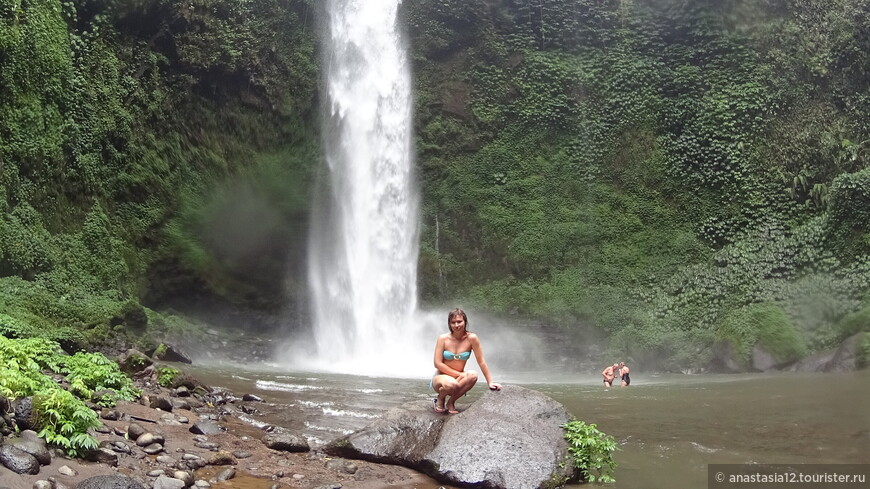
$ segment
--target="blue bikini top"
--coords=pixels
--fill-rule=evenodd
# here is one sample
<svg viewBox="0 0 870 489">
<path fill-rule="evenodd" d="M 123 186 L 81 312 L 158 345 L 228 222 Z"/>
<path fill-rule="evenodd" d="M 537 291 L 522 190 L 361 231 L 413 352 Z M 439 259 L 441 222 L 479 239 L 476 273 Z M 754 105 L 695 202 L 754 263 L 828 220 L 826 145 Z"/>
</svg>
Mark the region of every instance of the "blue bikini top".
<svg viewBox="0 0 870 489">
<path fill-rule="evenodd" d="M 467 361 L 470 357 L 472 351 L 468 351 L 460 353 L 454 353 L 444 350 L 443 353 L 443 358 L 446 360 L 458 360 Z"/>
</svg>

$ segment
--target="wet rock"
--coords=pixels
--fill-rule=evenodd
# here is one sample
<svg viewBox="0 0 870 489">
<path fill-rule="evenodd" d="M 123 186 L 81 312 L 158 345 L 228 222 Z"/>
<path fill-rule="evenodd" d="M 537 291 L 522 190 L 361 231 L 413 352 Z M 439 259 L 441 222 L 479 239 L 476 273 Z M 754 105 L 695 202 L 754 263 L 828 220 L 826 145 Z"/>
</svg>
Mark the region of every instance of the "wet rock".
<svg viewBox="0 0 870 489">
<path fill-rule="evenodd" d="M 147 431 L 140 423 L 133 422 L 128 425 L 127 430 L 127 435 L 128 439 L 134 441 L 147 432 Z"/>
<path fill-rule="evenodd" d="M 183 489 L 185 485 L 184 481 L 164 475 L 160 475 L 154 482 L 153 489 Z"/>
<path fill-rule="evenodd" d="M 201 420 L 192 425 L 189 430 L 191 433 L 206 435 L 220 433 L 227 431 L 216 422 L 211 420 Z"/>
<path fill-rule="evenodd" d="M 101 475 L 85 479 L 76 486 L 76 489 L 145 489 L 142 484 L 129 477 L 121 475 Z"/>
<path fill-rule="evenodd" d="M 147 432 L 136 438 L 136 445 L 142 447 L 150 445 L 156 443 L 164 443 L 165 439 L 163 435 L 159 433 Z"/>
<path fill-rule="evenodd" d="M 215 475 L 213 479 L 210 480 L 210 482 L 221 482 L 229 480 L 235 477 L 236 472 L 235 468 L 230 467 L 221 471 Z"/>
<path fill-rule="evenodd" d="M 254 407 L 250 406 L 246 404 L 242 404 L 239 409 L 246 414 L 252 415 L 258 413 L 258 410 Z"/>
<path fill-rule="evenodd" d="M 195 481 L 192 473 L 187 471 L 179 470 L 173 473 L 173 477 L 184 482 L 184 487 L 189 487 L 193 485 Z"/>
<path fill-rule="evenodd" d="M 10 470 L 18 474 L 29 474 L 34 475 L 39 473 L 40 465 L 39 461 L 32 455 L 20 449 L 13 446 L 3 444 L 0 448 L 0 463 Z"/>
<path fill-rule="evenodd" d="M 154 350 L 149 353 L 153 358 L 169 362 L 178 362 L 188 364 L 192 364 L 190 356 L 178 348 L 171 345 L 161 344 Z"/>
<path fill-rule="evenodd" d="M 432 412 L 431 402 L 414 401 L 389 411 L 382 418 L 359 431 L 330 443 L 325 450 L 328 454 L 407 466 L 428 474 L 434 478 L 458 486 L 477 485 L 491 489 L 506 489 L 539 487 L 557 481 L 565 482 L 579 479 L 579 472 L 564 461 L 569 458 L 562 425 L 572 419 L 566 409 L 556 401 L 538 392 L 509 384 L 500 391 L 488 391 L 461 414 L 450 416 L 439 415 Z"/>
<path fill-rule="evenodd" d="M 170 401 L 172 403 L 173 409 L 178 410 L 191 410 L 191 402 L 186 398 L 171 398 Z"/>
<path fill-rule="evenodd" d="M 130 349 L 118 357 L 117 361 L 121 370 L 128 374 L 135 374 L 153 366 L 153 360 L 140 351 L 135 349 Z"/>
<path fill-rule="evenodd" d="M 168 398 L 161 396 L 155 396 L 150 399 L 149 406 L 153 409 L 159 409 L 170 413 L 173 409 L 172 403 L 170 402 Z"/>
<path fill-rule="evenodd" d="M 100 418 L 107 420 L 114 421 L 118 420 L 121 416 L 121 414 L 118 410 L 106 408 L 103 408 L 100 413 Z"/>
<path fill-rule="evenodd" d="M 144 452 L 149 455 L 155 455 L 159 453 L 163 452 L 164 448 L 161 443 L 153 443 L 143 448 Z"/>
<path fill-rule="evenodd" d="M 278 429 L 264 436 L 262 442 L 269 448 L 274 450 L 292 452 L 305 452 L 310 451 L 310 447 L 306 439 L 300 436 Z"/>
<path fill-rule="evenodd" d="M 181 386 L 177 387 L 174 392 L 174 395 L 178 397 L 189 397 L 191 394 L 190 390 L 185 386 Z"/>
<path fill-rule="evenodd" d="M 86 455 L 85 459 L 94 462 L 102 463 L 110 466 L 117 467 L 119 462 L 118 455 L 112 450 L 102 447 L 90 452 Z"/>
<path fill-rule="evenodd" d="M 245 394 L 241 397 L 243 401 L 248 401 L 261 402 L 264 400 L 263 399 L 253 394 Z"/>
<path fill-rule="evenodd" d="M 32 397 L 25 397 L 13 401 L 14 421 L 19 430 L 24 430 L 31 429 L 33 421 L 32 402 Z"/>
<path fill-rule="evenodd" d="M 858 369 L 859 360 L 864 355 L 861 351 L 861 345 L 865 334 L 869 333 L 860 332 L 846 339 L 836 351 L 831 360 L 825 367 L 824 372 L 843 372 L 854 371 Z"/>
<path fill-rule="evenodd" d="M 210 456 L 207 463 L 209 465 L 231 465 L 235 463 L 235 459 L 230 452 L 223 451 L 219 451 Z"/>
<path fill-rule="evenodd" d="M 51 457 L 44 440 L 37 438 L 36 433 L 31 430 L 24 431 L 21 438 L 14 438 L 5 440 L 7 445 L 11 445 L 33 456 L 42 465 L 47 465 L 51 463 Z M 25 434 L 29 431 L 30 435 Z"/>
</svg>

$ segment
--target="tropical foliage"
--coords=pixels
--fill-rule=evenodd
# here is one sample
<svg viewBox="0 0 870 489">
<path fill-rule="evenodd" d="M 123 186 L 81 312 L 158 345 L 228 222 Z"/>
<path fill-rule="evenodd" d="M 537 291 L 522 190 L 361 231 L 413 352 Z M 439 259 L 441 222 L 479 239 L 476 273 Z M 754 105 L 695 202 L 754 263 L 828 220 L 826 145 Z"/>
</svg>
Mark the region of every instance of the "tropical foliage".
<svg viewBox="0 0 870 489">
<path fill-rule="evenodd" d="M 614 351 L 645 368 L 707 367 L 726 343 L 742 362 L 757 344 L 784 362 L 836 345 L 870 326 L 853 316 L 868 307 L 870 292 L 870 120 L 870 7 L 867 0 L 642 0 L 424 0 L 402 3 L 414 63 L 417 159 L 423 190 L 420 279 L 424 303 L 460 303 L 507 315 L 534 316 L 577 336 L 594 329 Z M 320 158 L 318 123 L 317 3 L 309 0 L 196 0 L 182 3 L 165 0 L 0 0 L 0 332 L 11 337 L 45 336 L 72 353 L 100 341 L 153 343 L 185 321 L 157 311 L 230 310 L 252 317 L 302 317 L 306 297 L 303 266 L 310 192 Z"/>
</svg>

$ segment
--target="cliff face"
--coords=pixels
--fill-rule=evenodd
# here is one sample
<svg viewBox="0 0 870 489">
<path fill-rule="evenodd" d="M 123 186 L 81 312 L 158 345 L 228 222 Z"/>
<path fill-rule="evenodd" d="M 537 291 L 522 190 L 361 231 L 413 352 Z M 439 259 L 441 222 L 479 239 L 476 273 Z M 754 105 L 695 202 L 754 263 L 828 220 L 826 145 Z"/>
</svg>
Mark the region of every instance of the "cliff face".
<svg viewBox="0 0 870 489">
<path fill-rule="evenodd" d="M 417 159 L 423 191 L 420 275 L 424 303 L 460 302 L 498 313 L 535 316 L 577 332 L 594 329 L 610 339 L 610 348 L 641 361 L 661 360 L 665 369 L 705 366 L 724 341 L 746 362 L 755 344 L 794 357 L 827 348 L 860 330 L 867 313 L 868 265 L 870 106 L 867 0 L 722 2 L 547 0 L 421 0 L 402 4 L 414 61 Z M 319 162 L 317 12 L 308 0 L 80 2 L 40 0 L 0 5 L 0 304 L 0 324 L 9 335 L 71 328 L 95 339 L 115 331 L 135 336 L 153 326 L 172 328 L 175 321 L 153 311 L 171 308 L 213 319 L 232 313 L 268 325 L 280 313 L 301 317 L 305 310 L 304 257 L 310 187 Z"/>
</svg>

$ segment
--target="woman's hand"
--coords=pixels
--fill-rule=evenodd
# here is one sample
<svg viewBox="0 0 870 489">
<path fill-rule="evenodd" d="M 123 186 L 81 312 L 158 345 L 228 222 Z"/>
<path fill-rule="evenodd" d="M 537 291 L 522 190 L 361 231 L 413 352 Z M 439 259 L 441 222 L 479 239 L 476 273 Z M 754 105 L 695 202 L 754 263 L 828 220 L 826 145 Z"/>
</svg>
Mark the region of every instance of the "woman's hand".
<svg viewBox="0 0 870 489">
<path fill-rule="evenodd" d="M 489 389 L 492 390 L 497 390 L 495 391 L 501 390 L 501 385 L 498 383 L 497 383 L 494 382 L 489 384 Z"/>
</svg>

